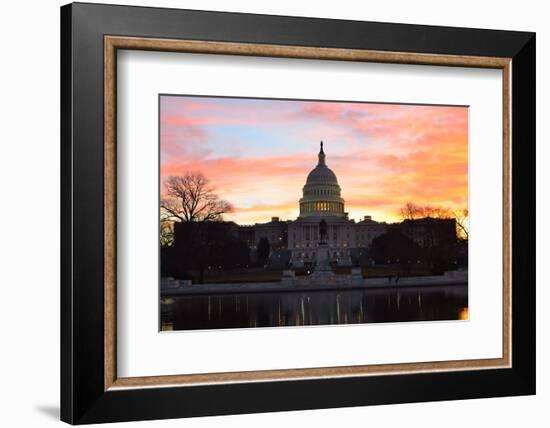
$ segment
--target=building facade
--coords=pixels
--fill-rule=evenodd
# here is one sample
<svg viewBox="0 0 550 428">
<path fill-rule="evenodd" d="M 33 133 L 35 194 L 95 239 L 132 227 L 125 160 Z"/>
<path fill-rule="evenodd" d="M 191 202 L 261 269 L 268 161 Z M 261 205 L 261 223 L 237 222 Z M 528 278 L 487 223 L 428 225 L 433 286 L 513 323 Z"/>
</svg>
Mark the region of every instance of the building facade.
<svg viewBox="0 0 550 428">
<path fill-rule="evenodd" d="M 363 220 L 357 223 L 355 229 L 355 234 L 356 246 L 359 248 L 369 248 L 373 240 L 377 237 L 383 234 L 387 231 L 387 224 L 378 222 L 372 220 L 371 216 L 364 216 Z"/>
<path fill-rule="evenodd" d="M 357 223 L 348 218 L 348 214 L 345 210 L 345 201 L 342 196 L 341 189 L 335 174 L 326 164 L 326 156 L 321 142 L 317 165 L 309 172 L 302 190 L 302 198 L 298 201 L 300 214 L 297 219 L 289 221 L 282 221 L 275 216 L 270 222 L 256 224 L 252 226 L 244 226 L 247 230 L 247 242 L 251 242 L 251 227 L 254 231 L 254 244 L 250 247 L 254 251 L 262 238 L 267 239 L 270 244 L 274 258 L 281 259 L 282 250 L 289 254 L 287 265 L 295 268 L 311 266 L 316 259 L 316 252 L 319 242 L 319 223 L 324 219 L 327 225 L 327 242 L 329 249 L 330 263 L 334 265 L 347 266 L 352 264 L 353 250 L 359 248 L 368 248 L 374 238 L 385 232 L 386 224 L 373 221 L 369 216 Z"/>
<path fill-rule="evenodd" d="M 423 248 L 434 247 L 444 243 L 456 241 L 456 220 L 427 218 L 408 220 L 394 224 L 378 222 L 367 216 L 357 222 L 349 218 L 345 208 L 345 202 L 336 174 L 328 167 L 322 141 L 321 141 L 317 164 L 309 173 L 302 189 L 302 196 L 299 200 L 299 216 L 294 220 L 283 221 L 277 217 L 273 217 L 269 222 L 242 227 L 240 236 L 250 246 L 252 259 L 261 239 L 266 239 L 271 247 L 270 266 L 274 268 L 297 268 L 313 266 L 316 260 L 316 254 L 320 239 L 319 229 L 320 221 L 325 219 L 330 263 L 334 266 L 349 266 L 353 264 L 363 265 L 372 263 L 369 257 L 369 250 L 374 239 L 392 229 L 396 229 Z"/>
<path fill-rule="evenodd" d="M 435 247 L 456 242 L 456 222 L 454 219 L 440 218 L 430 218 L 425 218 L 406 220 L 399 224 L 400 231 L 410 239 L 423 248 Z"/>
<path fill-rule="evenodd" d="M 327 240 L 330 264 L 347 267 L 352 264 L 352 250 L 358 248 L 357 233 L 359 225 L 363 228 L 362 222 L 358 223 L 348 218 L 348 214 L 345 209 L 345 201 L 342 197 L 341 189 L 335 173 L 327 166 L 325 152 L 321 141 L 317 165 L 308 175 L 302 191 L 304 196 L 299 200 L 300 216 L 288 225 L 288 247 L 291 252 L 291 266 L 296 267 L 312 265 L 316 258 L 316 252 L 319 242 L 319 225 L 321 220 L 325 220 L 327 227 Z M 366 238 L 360 244 L 366 248 L 370 244 Z M 372 224 L 380 225 L 379 229 L 384 230 L 384 226 L 370 220 Z"/>
<path fill-rule="evenodd" d="M 277 217 L 272 217 L 271 221 L 266 223 L 262 223 L 254 225 L 255 235 L 255 242 L 256 248 L 261 239 L 267 239 L 269 242 L 272 250 L 286 249 L 287 245 L 288 227 L 287 222 L 282 221 Z"/>
</svg>

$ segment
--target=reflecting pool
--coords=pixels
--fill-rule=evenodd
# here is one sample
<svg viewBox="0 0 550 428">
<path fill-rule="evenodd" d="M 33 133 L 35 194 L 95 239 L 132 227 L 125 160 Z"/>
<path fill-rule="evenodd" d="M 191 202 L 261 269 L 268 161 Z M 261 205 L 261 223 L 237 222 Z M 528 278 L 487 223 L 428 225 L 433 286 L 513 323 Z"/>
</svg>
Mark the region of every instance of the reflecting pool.
<svg viewBox="0 0 550 428">
<path fill-rule="evenodd" d="M 467 285 L 454 285 L 452 286 L 435 286 L 379 289 L 281 292 L 274 293 L 230 294 L 163 297 L 161 301 L 160 327 L 162 331 L 175 330 L 298 326 L 344 324 L 420 321 L 451 320 L 468 320 L 468 306 Z"/>
</svg>

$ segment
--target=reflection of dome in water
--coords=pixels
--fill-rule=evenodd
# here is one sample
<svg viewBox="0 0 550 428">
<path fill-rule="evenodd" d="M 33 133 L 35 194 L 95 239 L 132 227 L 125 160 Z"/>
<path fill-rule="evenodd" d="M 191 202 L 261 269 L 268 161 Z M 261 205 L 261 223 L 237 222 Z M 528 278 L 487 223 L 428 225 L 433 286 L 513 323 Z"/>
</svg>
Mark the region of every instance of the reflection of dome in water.
<svg viewBox="0 0 550 428">
<path fill-rule="evenodd" d="M 335 216 L 344 217 L 344 201 L 341 197 L 341 189 L 339 185 L 335 173 L 325 164 L 325 154 L 323 148 L 323 142 L 321 142 L 317 166 L 308 174 L 305 186 L 303 188 L 303 196 L 300 200 L 300 217 L 323 216 Z"/>
</svg>

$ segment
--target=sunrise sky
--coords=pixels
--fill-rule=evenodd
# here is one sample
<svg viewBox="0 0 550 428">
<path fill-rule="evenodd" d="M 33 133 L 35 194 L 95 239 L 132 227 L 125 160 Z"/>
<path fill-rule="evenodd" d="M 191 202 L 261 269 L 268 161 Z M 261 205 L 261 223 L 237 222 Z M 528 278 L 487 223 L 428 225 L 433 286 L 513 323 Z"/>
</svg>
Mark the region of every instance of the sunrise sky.
<svg viewBox="0 0 550 428">
<path fill-rule="evenodd" d="M 296 218 L 299 212 L 298 202 L 308 173 L 316 165 L 319 142 L 323 140 L 327 164 L 337 175 L 349 217 L 358 220 L 368 214 L 378 221 L 396 221 L 399 208 L 409 201 L 422 205 L 437 205 L 455 209 L 468 207 L 468 107 L 418 106 L 412 105 L 194 97 L 182 96 L 160 96 L 160 142 L 161 184 L 169 175 L 181 175 L 189 171 L 202 172 L 220 197 L 234 205 L 235 211 L 223 217 L 241 224 L 269 221 L 271 217 L 278 216 L 283 220 Z"/>
</svg>

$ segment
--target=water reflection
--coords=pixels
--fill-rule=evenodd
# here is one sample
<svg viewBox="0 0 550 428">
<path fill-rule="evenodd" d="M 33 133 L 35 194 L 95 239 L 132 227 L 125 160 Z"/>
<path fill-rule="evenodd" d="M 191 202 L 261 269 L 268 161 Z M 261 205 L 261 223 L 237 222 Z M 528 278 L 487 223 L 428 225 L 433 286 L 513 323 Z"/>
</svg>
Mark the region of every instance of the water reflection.
<svg viewBox="0 0 550 428">
<path fill-rule="evenodd" d="M 463 320 L 468 319 L 467 285 L 442 287 L 420 287 L 403 289 L 322 291 L 301 292 L 182 296 L 161 299 L 161 330 L 176 330 L 261 327 L 319 325 L 442 320 Z"/>
</svg>

